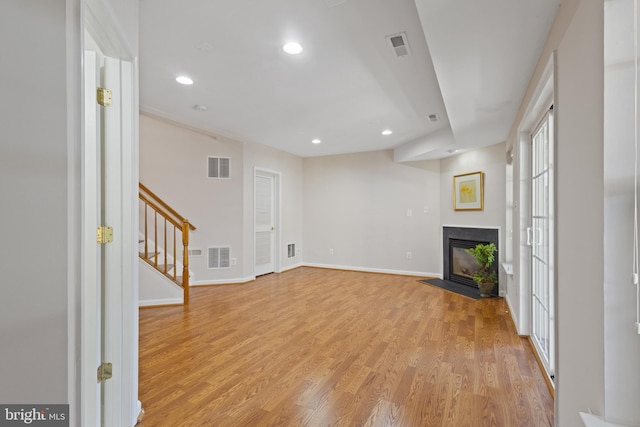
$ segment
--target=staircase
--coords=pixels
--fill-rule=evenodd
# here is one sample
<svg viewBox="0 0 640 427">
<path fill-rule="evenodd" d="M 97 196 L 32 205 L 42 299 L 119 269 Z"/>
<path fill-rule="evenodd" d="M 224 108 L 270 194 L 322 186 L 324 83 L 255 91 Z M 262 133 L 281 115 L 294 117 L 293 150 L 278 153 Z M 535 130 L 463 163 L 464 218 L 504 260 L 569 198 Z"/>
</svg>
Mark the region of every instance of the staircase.
<svg viewBox="0 0 640 427">
<path fill-rule="evenodd" d="M 183 303 L 188 306 L 190 277 L 189 266 L 189 232 L 197 229 L 189 221 L 177 212 L 140 182 L 139 187 L 139 205 L 140 209 L 139 258 L 152 267 L 166 278 L 183 289 Z"/>
</svg>

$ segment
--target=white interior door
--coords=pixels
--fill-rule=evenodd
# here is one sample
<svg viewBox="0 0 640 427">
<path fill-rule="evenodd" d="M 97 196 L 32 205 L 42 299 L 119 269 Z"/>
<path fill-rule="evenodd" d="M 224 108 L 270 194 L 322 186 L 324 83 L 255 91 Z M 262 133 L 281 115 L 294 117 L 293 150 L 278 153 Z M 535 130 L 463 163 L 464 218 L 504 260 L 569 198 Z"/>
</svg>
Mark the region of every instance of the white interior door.
<svg viewBox="0 0 640 427">
<path fill-rule="evenodd" d="M 254 176 L 254 228 L 255 236 L 254 240 L 255 254 L 255 265 L 254 274 L 257 276 L 267 274 L 276 271 L 277 255 L 277 205 L 276 201 L 278 196 L 277 185 L 277 176 L 266 171 L 256 170 Z"/>
<path fill-rule="evenodd" d="M 550 377 L 554 376 L 555 333 L 554 316 L 554 285 L 553 262 L 554 258 L 553 191 L 554 170 L 553 165 L 553 110 L 550 108 L 532 135 L 531 164 L 531 226 L 527 231 L 527 240 L 531 248 L 531 272 L 532 296 L 531 300 L 532 328 L 532 337 L 534 345 Z"/>
</svg>

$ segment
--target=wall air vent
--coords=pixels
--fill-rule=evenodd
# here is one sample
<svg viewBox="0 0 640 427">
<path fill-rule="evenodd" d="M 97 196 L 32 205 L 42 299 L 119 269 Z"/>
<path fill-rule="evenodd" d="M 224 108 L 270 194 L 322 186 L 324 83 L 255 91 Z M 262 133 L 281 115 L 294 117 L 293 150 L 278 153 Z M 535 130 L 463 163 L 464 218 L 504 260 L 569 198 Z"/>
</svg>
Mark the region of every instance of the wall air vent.
<svg viewBox="0 0 640 427">
<path fill-rule="evenodd" d="M 231 263 L 230 254 L 230 247 L 208 247 L 208 269 L 219 269 L 230 268 Z"/>
<path fill-rule="evenodd" d="M 207 161 L 208 165 L 208 178 L 219 179 L 230 179 L 230 158 L 214 157 L 208 157 Z"/>
<path fill-rule="evenodd" d="M 407 39 L 406 33 L 402 32 L 402 33 L 395 34 L 387 37 L 393 49 L 396 56 L 398 57 L 402 57 L 410 55 L 410 50 L 409 45 Z"/>
</svg>

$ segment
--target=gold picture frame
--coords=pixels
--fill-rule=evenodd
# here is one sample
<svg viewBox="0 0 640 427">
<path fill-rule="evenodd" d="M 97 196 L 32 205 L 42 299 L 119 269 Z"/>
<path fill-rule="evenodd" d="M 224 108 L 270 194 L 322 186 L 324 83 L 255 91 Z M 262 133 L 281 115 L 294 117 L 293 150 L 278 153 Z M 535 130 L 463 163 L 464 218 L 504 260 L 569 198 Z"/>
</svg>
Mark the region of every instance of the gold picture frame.
<svg viewBox="0 0 640 427">
<path fill-rule="evenodd" d="M 460 175 L 453 176 L 454 208 L 455 211 L 473 210 L 484 210 L 484 204 L 483 177 L 483 172 L 479 171 Z"/>
</svg>

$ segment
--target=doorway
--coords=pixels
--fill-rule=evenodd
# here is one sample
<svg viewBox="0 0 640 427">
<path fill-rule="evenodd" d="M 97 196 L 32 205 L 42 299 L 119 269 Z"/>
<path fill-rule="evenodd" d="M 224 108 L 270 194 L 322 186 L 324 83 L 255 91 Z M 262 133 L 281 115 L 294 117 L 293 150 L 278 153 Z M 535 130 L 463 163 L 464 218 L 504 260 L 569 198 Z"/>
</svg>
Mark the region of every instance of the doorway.
<svg viewBox="0 0 640 427">
<path fill-rule="evenodd" d="M 83 100 L 82 192 L 82 240 L 81 337 L 81 424 L 101 426 L 134 425 L 140 409 L 137 397 L 137 261 L 135 239 L 137 232 L 137 218 L 134 214 L 137 197 L 137 157 L 136 74 L 134 62 L 122 58 L 106 56 L 90 34 L 85 34 L 83 70 L 84 75 Z"/>
<path fill-rule="evenodd" d="M 254 275 L 258 276 L 280 271 L 280 173 L 264 169 L 254 168 Z"/>
</svg>

